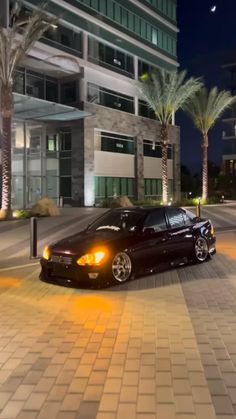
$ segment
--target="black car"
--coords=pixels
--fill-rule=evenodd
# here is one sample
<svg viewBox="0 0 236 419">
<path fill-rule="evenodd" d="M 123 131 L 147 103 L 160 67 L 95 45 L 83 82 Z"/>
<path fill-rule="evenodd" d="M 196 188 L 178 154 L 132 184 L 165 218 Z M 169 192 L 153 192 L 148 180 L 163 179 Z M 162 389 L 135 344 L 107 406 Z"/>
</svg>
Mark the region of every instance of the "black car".
<svg viewBox="0 0 236 419">
<path fill-rule="evenodd" d="M 215 253 L 215 237 L 214 228 L 210 220 L 203 220 L 185 209 L 173 207 L 133 207 L 131 208 L 122 208 L 110 210 L 96 220 L 84 230 L 72 236 L 59 241 L 45 248 L 41 262 L 41 279 L 51 282 L 78 282 L 82 281 L 91 282 L 98 285 L 112 281 L 122 283 L 137 275 L 155 271 L 158 267 L 164 264 L 171 265 L 176 265 L 184 261 L 193 260 L 197 262 L 204 262 L 210 255 Z"/>
</svg>

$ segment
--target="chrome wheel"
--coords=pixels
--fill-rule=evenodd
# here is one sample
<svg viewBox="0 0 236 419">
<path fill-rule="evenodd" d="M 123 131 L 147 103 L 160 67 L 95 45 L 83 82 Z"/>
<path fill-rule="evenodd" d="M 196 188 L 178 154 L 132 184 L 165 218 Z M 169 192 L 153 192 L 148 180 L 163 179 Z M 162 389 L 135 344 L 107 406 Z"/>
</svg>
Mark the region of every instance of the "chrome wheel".
<svg viewBox="0 0 236 419">
<path fill-rule="evenodd" d="M 196 260 L 200 262 L 204 262 L 207 259 L 209 251 L 208 249 L 208 245 L 206 239 L 202 238 L 204 237 L 198 237 L 195 243 L 195 254 Z"/>
<path fill-rule="evenodd" d="M 112 274 L 116 281 L 120 282 L 124 282 L 128 280 L 131 274 L 132 269 L 132 265 L 130 257 L 124 252 L 121 252 L 116 254 L 112 262 Z"/>
</svg>

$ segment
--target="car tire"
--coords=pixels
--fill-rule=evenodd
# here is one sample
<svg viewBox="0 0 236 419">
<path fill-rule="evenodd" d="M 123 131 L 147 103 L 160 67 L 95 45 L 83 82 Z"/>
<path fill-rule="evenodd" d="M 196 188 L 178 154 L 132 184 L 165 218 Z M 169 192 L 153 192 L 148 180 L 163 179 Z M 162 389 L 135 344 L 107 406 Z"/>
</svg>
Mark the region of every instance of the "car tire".
<svg viewBox="0 0 236 419">
<path fill-rule="evenodd" d="M 133 268 L 131 259 L 129 255 L 125 252 L 120 252 L 116 253 L 112 261 L 111 265 L 111 269 L 113 280 L 117 283 L 122 283 L 126 282 L 131 278 L 132 270 Z"/>
<path fill-rule="evenodd" d="M 198 236 L 195 241 L 194 246 L 194 261 L 201 263 L 205 262 L 209 257 L 209 249 L 207 241 L 204 237 L 200 236 Z"/>
</svg>

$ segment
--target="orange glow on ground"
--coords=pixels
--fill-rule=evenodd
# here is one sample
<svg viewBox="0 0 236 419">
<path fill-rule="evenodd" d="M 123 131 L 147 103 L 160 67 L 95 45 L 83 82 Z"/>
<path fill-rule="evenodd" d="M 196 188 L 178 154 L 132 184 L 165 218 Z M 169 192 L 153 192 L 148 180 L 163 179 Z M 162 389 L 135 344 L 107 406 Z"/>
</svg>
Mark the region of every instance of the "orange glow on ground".
<svg viewBox="0 0 236 419">
<path fill-rule="evenodd" d="M 217 240 L 216 245 L 217 253 L 222 254 L 226 257 L 231 260 L 236 261 L 236 237 L 234 233 L 229 233 L 225 234 L 220 234 L 217 236 Z"/>
<path fill-rule="evenodd" d="M 0 279 L 0 288 L 19 288 L 21 285 L 21 283 L 19 279 L 12 277 L 5 277 Z"/>
</svg>

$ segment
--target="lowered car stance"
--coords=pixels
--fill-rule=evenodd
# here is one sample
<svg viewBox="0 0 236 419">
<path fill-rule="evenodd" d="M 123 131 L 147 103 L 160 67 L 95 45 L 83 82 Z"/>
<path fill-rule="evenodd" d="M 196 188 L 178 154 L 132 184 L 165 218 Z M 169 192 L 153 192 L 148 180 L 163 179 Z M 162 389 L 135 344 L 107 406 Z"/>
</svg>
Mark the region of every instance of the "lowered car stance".
<svg viewBox="0 0 236 419">
<path fill-rule="evenodd" d="M 210 220 L 200 219 L 184 208 L 169 207 L 138 207 L 114 209 L 107 212 L 97 219 L 84 230 L 48 246 L 44 250 L 41 260 L 41 279 L 50 282 L 80 283 L 85 282 L 100 286 L 109 283 L 123 283 L 134 277 L 153 272 L 163 265 L 176 266 L 184 262 L 191 261 L 202 263 L 215 253 L 215 235 L 214 228 Z"/>
</svg>

